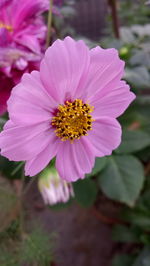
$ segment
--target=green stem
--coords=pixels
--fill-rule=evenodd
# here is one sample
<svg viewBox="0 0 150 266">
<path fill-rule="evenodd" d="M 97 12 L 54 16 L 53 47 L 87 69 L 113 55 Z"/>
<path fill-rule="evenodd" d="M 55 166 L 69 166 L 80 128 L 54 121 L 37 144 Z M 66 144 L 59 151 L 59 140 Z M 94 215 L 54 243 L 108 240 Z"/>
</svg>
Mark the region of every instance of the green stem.
<svg viewBox="0 0 150 266">
<path fill-rule="evenodd" d="M 32 184 L 35 180 L 36 176 L 35 175 L 24 189 L 25 178 L 24 171 L 24 167 L 23 169 L 21 178 L 22 182 L 22 185 L 20 195 L 20 234 L 21 238 L 23 238 L 25 233 L 24 228 L 24 203 L 23 205 L 24 201 L 24 196 L 28 191 L 30 188 Z"/>
<path fill-rule="evenodd" d="M 20 162 L 22 163 L 19 163 L 18 167 L 17 165 L 16 168 L 12 171 L 11 176 L 14 176 L 21 168 L 24 164 L 24 162 Z"/>
<path fill-rule="evenodd" d="M 50 0 L 50 4 L 48 16 L 48 22 L 47 26 L 48 30 L 47 28 L 48 31 L 47 34 L 46 47 L 47 49 L 50 43 L 51 35 L 52 21 L 52 14 L 53 0 Z"/>
<path fill-rule="evenodd" d="M 115 37 L 119 39 L 120 37 L 119 24 L 119 20 L 117 10 L 117 0 L 109 0 L 110 8 L 111 6 L 112 19 L 114 31 Z"/>
<path fill-rule="evenodd" d="M 37 176 L 35 176 L 31 178 L 31 180 L 26 187 L 23 192 L 23 196 L 26 194 L 35 180 Z"/>
<path fill-rule="evenodd" d="M 24 217 L 23 202 L 23 197 L 24 185 L 25 177 L 24 173 L 24 169 L 23 167 L 21 179 L 22 180 L 22 184 L 20 196 L 20 230 L 21 238 L 24 232 Z"/>
</svg>

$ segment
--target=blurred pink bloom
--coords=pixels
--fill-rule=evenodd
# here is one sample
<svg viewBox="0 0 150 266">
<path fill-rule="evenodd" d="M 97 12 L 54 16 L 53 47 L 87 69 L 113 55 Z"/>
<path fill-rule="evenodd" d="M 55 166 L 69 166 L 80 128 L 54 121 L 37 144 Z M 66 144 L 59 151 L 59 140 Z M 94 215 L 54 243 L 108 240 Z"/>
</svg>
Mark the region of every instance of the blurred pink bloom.
<svg viewBox="0 0 150 266">
<path fill-rule="evenodd" d="M 40 14 L 45 11 L 49 8 L 49 0 L 25 0 L 27 1 L 21 0 L 12 0 L 10 1 L 4 1 L 4 3 L 0 9 L 0 27 L 1 31 L 0 40 L 2 41 L 1 46 L 7 47 L 5 46 L 12 44 L 12 47 L 16 47 L 16 45 L 20 45 L 24 48 L 27 48 L 36 53 L 41 53 L 41 47 L 40 43 L 44 41 L 45 35 L 46 27 Z"/>
<path fill-rule="evenodd" d="M 49 7 L 49 0 L 18 0 L 2 0 L 0 3 L 0 73 L 4 73 L 8 78 L 8 80 L 0 75 L 0 83 L 6 82 L 0 89 L 0 114 L 5 111 L 6 105 L 5 99 L 9 97 L 8 92 L 2 91 L 6 89 L 10 83 L 10 78 L 12 86 L 9 90 L 10 93 L 12 87 L 17 83 L 24 72 L 29 72 L 34 69 L 37 69 L 40 61 L 42 57 L 44 50 L 44 45 L 46 33 L 46 26 L 41 15 L 42 12 L 46 11 Z"/>
<path fill-rule="evenodd" d="M 51 159 L 56 156 L 56 168 L 60 177 L 68 181 L 75 181 L 80 178 L 84 178 L 85 173 L 90 173 L 94 165 L 95 157 L 100 157 L 111 154 L 113 150 L 119 146 L 121 139 L 121 128 L 116 118 L 122 114 L 135 97 L 126 82 L 120 80 L 124 73 L 124 62 L 119 59 L 118 52 L 114 49 L 103 49 L 99 47 L 89 50 L 83 41 L 75 41 L 68 36 L 64 41 L 58 40 L 47 50 L 45 56 L 40 65 L 40 71 L 34 71 L 30 74 L 24 74 L 20 84 L 15 87 L 8 102 L 8 108 L 10 120 L 6 124 L 3 131 L 0 135 L 0 142 L 1 154 L 10 160 L 19 161 L 26 161 L 25 170 L 26 175 L 34 176 L 47 166 Z"/>
<path fill-rule="evenodd" d="M 37 55 L 33 53 L 19 50 L 15 48 L 0 48 L 0 114 L 2 114 L 7 110 L 7 106 L 6 103 L 10 96 L 11 90 L 14 86 L 16 84 L 19 82 L 21 77 L 24 72 L 30 72 L 34 69 L 38 70 L 39 68 L 39 63 L 41 59 L 41 55 Z"/>
<path fill-rule="evenodd" d="M 5 7 L 10 3 L 11 3 L 12 0 L 1 0 L 0 3 L 0 8 Z"/>
<path fill-rule="evenodd" d="M 65 181 L 61 179 L 60 178 L 56 170 L 54 169 L 46 169 L 42 174 L 39 179 L 38 184 L 39 189 L 43 198 L 45 204 L 49 205 L 53 205 L 59 203 L 65 203 L 69 200 L 72 195 L 73 198 L 74 194 L 72 184 Z"/>
</svg>

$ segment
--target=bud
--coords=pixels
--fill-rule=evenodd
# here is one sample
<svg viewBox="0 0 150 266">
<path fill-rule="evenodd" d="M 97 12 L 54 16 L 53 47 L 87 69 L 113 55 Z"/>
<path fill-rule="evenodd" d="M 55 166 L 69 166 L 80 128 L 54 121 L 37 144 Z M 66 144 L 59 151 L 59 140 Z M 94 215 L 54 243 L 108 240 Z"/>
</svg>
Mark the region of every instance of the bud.
<svg viewBox="0 0 150 266">
<path fill-rule="evenodd" d="M 65 203 L 69 200 L 72 195 L 73 198 L 74 194 L 72 184 L 67 182 L 60 178 L 55 168 L 46 168 L 40 176 L 38 182 L 38 187 L 41 194 L 43 198 L 45 204 L 49 205 L 53 205 L 61 202 Z"/>
</svg>

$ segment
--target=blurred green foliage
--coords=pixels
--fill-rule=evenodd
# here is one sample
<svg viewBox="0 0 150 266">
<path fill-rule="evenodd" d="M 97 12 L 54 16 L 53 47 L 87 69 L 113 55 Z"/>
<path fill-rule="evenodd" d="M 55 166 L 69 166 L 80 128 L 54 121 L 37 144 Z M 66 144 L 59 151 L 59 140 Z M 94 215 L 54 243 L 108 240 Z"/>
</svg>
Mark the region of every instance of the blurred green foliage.
<svg viewBox="0 0 150 266">
<path fill-rule="evenodd" d="M 29 233 L 23 235 L 20 239 L 19 230 L 19 224 L 18 222 L 16 227 L 16 221 L 12 223 L 11 223 L 7 230 L 3 231 L 0 235 L 0 265 L 3 266 L 18 266 L 22 265 L 35 266 L 33 265 L 40 266 L 50 266 L 54 258 L 53 253 L 53 249 L 54 235 L 49 235 L 46 233 L 44 231 L 41 227 L 36 225 L 33 230 Z"/>
<path fill-rule="evenodd" d="M 119 3 L 119 10 L 118 8 L 119 14 L 119 18 L 121 22 L 123 25 L 130 26 L 134 24 L 143 24 L 147 23 L 150 17 L 150 6 L 146 5 L 146 2 L 148 1 L 142 0 L 133 0 L 135 1 L 128 0 L 124 0 L 122 1 L 118 1 Z"/>
</svg>

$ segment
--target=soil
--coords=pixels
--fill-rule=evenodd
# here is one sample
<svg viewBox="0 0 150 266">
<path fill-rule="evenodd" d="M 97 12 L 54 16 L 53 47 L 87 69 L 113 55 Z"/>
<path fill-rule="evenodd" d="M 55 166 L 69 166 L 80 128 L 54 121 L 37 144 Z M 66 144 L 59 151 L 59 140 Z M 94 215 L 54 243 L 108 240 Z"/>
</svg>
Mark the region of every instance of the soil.
<svg viewBox="0 0 150 266">
<path fill-rule="evenodd" d="M 81 207 L 75 202 L 68 207 L 57 211 L 44 206 L 43 201 L 39 192 L 38 192 L 36 184 L 33 184 L 30 190 L 26 196 L 27 208 L 27 212 L 28 220 L 31 221 L 37 219 L 44 228 L 49 235 L 54 232 L 58 235 L 55 247 L 55 260 L 56 266 L 111 266 L 111 262 L 112 258 L 118 249 L 118 244 L 114 243 L 111 238 L 112 230 L 112 225 L 103 223 L 94 213 L 92 209 L 85 209 Z M 106 207 L 109 209 L 109 206 Z"/>
</svg>

